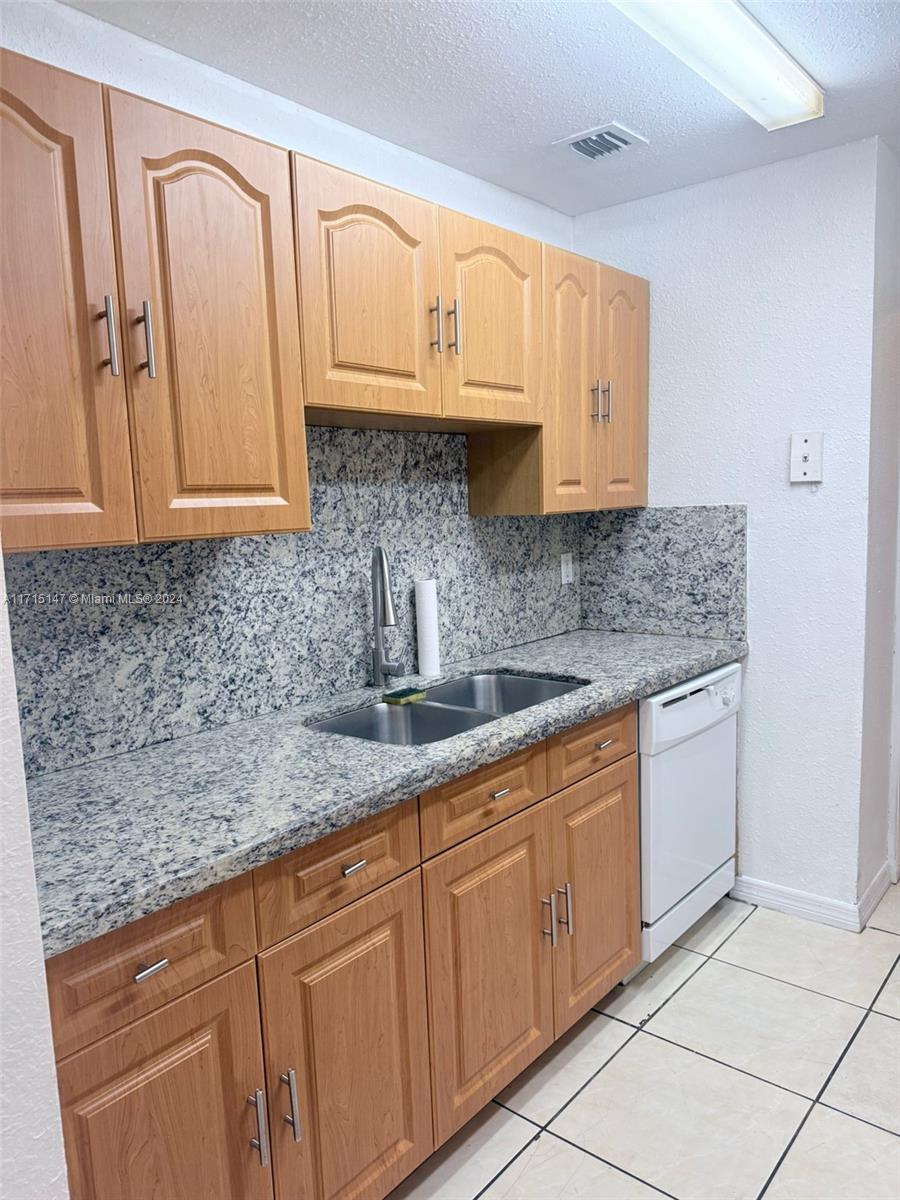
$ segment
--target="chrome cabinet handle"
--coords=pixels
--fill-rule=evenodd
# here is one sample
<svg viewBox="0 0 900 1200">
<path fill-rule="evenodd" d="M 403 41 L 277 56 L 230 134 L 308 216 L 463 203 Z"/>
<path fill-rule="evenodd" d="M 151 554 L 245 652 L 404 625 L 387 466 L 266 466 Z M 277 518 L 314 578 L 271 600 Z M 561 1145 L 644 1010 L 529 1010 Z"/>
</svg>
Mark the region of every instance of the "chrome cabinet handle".
<svg viewBox="0 0 900 1200">
<path fill-rule="evenodd" d="M 115 377 L 120 376 L 120 368 L 115 315 L 112 295 L 106 294 L 104 298 L 104 310 L 97 314 L 99 320 L 105 319 L 107 323 L 107 329 L 109 356 L 102 361 L 102 366 L 109 366 L 111 375 Z"/>
<path fill-rule="evenodd" d="M 491 800 L 500 800 L 510 793 L 511 789 L 508 787 L 490 793 Z"/>
<path fill-rule="evenodd" d="M 607 399 L 607 405 L 605 414 L 600 419 L 604 420 L 608 423 L 612 423 L 613 413 L 613 382 L 611 378 L 602 389 L 602 393 L 606 395 Z"/>
<path fill-rule="evenodd" d="M 256 1089 L 253 1095 L 247 1097 L 247 1103 L 256 1109 L 257 1137 L 249 1139 L 249 1144 L 258 1152 L 261 1166 L 265 1167 L 269 1165 L 270 1159 L 268 1129 L 265 1096 L 262 1089 Z"/>
<path fill-rule="evenodd" d="M 438 353 L 443 353 L 444 349 L 444 316 L 442 296 L 439 293 L 436 297 L 435 305 L 429 308 L 429 314 L 436 314 L 436 338 L 430 342 L 430 347 L 436 347 Z"/>
<path fill-rule="evenodd" d="M 565 897 L 566 903 L 566 916 L 559 918 L 559 923 L 565 926 L 569 936 L 573 936 L 574 930 L 573 888 L 569 882 L 566 882 L 563 888 L 557 889 L 558 894 Z"/>
<path fill-rule="evenodd" d="M 453 317 L 454 325 L 454 339 L 447 344 L 453 348 L 457 356 L 461 355 L 462 348 L 461 307 L 459 298 L 455 298 L 452 307 L 447 310 L 447 315 Z"/>
<path fill-rule="evenodd" d="M 611 738 L 601 742 L 595 743 L 595 749 L 598 751 L 602 751 L 606 749 L 611 746 L 614 742 L 615 738 Z"/>
<path fill-rule="evenodd" d="M 170 964 L 169 958 L 165 957 L 150 965 L 148 965 L 142 962 L 138 964 L 137 971 L 133 977 L 133 981 L 137 984 L 141 983 L 167 968 Z"/>
<path fill-rule="evenodd" d="M 290 1105 L 291 1113 L 283 1115 L 283 1122 L 291 1126 L 293 1132 L 293 1138 L 296 1143 L 301 1142 L 302 1136 L 299 1101 L 297 1088 L 296 1073 L 293 1068 L 289 1068 L 287 1072 L 280 1074 L 280 1081 L 289 1088 Z"/>
<path fill-rule="evenodd" d="M 345 878 L 353 875 L 367 866 L 367 859 L 363 858 L 352 864 L 342 867 L 342 874 Z"/>
<path fill-rule="evenodd" d="M 601 380 L 598 378 L 590 390 L 592 396 L 596 394 L 597 400 L 596 409 L 592 409 L 591 418 L 598 421 L 602 420 L 601 407 L 601 397 L 603 390 Z"/>
<path fill-rule="evenodd" d="M 558 917 L 557 896 L 555 889 L 548 898 L 542 898 L 542 904 L 550 907 L 550 929 L 542 928 L 542 933 L 550 938 L 551 948 L 556 948 L 558 941 L 558 927 L 559 921 Z"/>
<path fill-rule="evenodd" d="M 145 328 L 145 337 L 147 358 L 138 365 L 142 369 L 147 369 L 149 378 L 157 378 L 157 373 L 153 333 L 151 305 L 150 300 L 143 300 L 142 305 L 142 315 L 136 318 L 136 323 L 143 323 Z"/>
</svg>

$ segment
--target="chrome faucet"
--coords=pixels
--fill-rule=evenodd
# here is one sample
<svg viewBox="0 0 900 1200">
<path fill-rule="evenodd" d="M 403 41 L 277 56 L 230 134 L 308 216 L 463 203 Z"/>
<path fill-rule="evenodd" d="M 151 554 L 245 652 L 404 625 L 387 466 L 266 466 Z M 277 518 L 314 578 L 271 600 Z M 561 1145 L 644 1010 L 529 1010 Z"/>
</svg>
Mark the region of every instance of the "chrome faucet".
<svg viewBox="0 0 900 1200">
<path fill-rule="evenodd" d="M 371 571 L 372 595 L 374 622 L 374 639 L 372 655 L 374 686 L 383 687 L 388 676 L 401 676 L 404 671 L 404 664 L 400 661 L 390 661 L 385 657 L 384 642 L 384 628 L 396 626 L 396 620 L 389 565 L 384 549 L 380 545 L 373 548 Z"/>
</svg>

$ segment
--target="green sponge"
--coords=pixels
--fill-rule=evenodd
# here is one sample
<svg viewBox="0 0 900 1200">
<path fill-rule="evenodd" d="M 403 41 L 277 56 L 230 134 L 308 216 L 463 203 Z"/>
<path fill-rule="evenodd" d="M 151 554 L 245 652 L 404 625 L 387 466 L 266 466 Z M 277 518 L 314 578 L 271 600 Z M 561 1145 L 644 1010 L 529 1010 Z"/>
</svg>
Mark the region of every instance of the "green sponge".
<svg viewBox="0 0 900 1200">
<path fill-rule="evenodd" d="M 396 704 L 401 705 L 425 700 L 426 695 L 425 691 L 415 687 L 407 687 L 391 692 L 387 692 L 383 694 L 383 701 L 390 704 Z"/>
</svg>

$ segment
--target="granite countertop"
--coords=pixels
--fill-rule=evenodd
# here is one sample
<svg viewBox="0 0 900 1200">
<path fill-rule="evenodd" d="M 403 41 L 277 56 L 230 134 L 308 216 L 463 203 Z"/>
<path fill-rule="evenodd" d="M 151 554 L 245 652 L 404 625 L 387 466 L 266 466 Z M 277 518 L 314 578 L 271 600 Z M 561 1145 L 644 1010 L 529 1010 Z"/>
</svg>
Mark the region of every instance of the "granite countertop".
<svg viewBox="0 0 900 1200">
<path fill-rule="evenodd" d="M 32 779 L 28 787 L 45 956 L 52 956 L 236 875 L 561 730 L 746 655 L 744 642 L 694 638 L 576 631 L 454 664 L 441 680 L 480 670 L 500 669 L 567 676 L 589 681 L 586 687 L 434 744 L 414 747 L 393 746 L 307 730 L 307 722 L 377 701 L 380 691 L 367 689 L 192 735 Z M 416 675 L 395 685 L 422 680 Z"/>
</svg>

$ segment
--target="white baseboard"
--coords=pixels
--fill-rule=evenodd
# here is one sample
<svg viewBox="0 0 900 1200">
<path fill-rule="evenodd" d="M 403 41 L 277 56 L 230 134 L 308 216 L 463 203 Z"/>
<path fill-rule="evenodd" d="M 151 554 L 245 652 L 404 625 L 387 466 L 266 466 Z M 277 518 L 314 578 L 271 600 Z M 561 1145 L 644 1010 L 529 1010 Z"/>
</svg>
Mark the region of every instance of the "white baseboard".
<svg viewBox="0 0 900 1200">
<path fill-rule="evenodd" d="M 858 903 L 860 922 L 860 928 L 864 928 L 890 885 L 893 881 L 890 863 L 885 862 L 879 870 L 863 894 Z"/>
<path fill-rule="evenodd" d="M 860 906 L 739 875 L 730 893 L 733 898 L 858 933 L 862 927 L 860 919 Z"/>
</svg>

